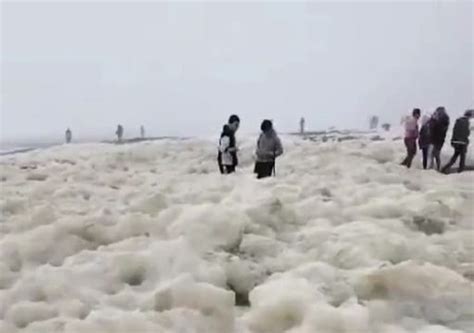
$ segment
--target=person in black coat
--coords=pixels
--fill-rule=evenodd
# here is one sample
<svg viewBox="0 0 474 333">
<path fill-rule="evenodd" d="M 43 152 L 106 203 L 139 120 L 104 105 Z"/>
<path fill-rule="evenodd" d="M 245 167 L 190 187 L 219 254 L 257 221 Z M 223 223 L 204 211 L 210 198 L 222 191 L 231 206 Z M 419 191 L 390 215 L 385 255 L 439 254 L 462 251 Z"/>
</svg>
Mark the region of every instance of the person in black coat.
<svg viewBox="0 0 474 333">
<path fill-rule="evenodd" d="M 431 138 L 430 131 L 431 123 L 432 119 L 428 116 L 424 115 L 422 119 L 422 126 L 420 130 L 419 137 L 418 141 L 420 149 L 422 152 L 422 158 L 423 168 L 427 170 L 429 150 L 431 143 Z"/>
<path fill-rule="evenodd" d="M 444 107 L 438 107 L 432 117 L 430 124 L 430 132 L 432 148 L 430 168 L 434 168 L 434 162 L 436 162 L 436 169 L 440 171 L 441 165 L 441 159 L 440 157 L 442 148 L 445 142 L 447 131 L 449 127 L 450 121 L 449 117 Z"/>
<path fill-rule="evenodd" d="M 465 167 L 465 162 L 470 133 L 470 120 L 473 116 L 473 110 L 469 110 L 465 112 L 463 117 L 458 118 L 456 122 L 454 127 L 452 136 L 451 143 L 455 151 L 451 159 L 448 163 L 442 170 L 443 173 L 448 173 L 450 168 L 456 161 L 459 156 L 460 160 L 458 172 L 462 172 Z"/>
</svg>

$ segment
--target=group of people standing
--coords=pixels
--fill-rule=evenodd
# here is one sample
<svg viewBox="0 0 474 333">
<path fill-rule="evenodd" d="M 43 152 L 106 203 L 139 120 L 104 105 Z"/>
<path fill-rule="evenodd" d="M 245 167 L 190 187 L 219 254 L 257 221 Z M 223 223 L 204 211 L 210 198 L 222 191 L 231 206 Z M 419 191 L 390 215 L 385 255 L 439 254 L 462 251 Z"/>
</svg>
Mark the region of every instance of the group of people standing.
<svg viewBox="0 0 474 333">
<path fill-rule="evenodd" d="M 258 140 L 255 154 L 256 160 L 254 171 L 257 175 L 258 179 L 269 177 L 275 173 L 275 159 L 283 154 L 283 149 L 281 141 L 273 127 L 272 121 L 268 120 L 264 120 L 260 125 L 261 133 Z M 223 127 L 219 142 L 217 159 L 220 172 L 223 174 L 230 174 L 234 172 L 238 164 L 238 148 L 236 144 L 236 140 L 235 135 L 240 126 L 240 118 L 236 115 L 231 115 L 227 123 Z"/>
<path fill-rule="evenodd" d="M 421 129 L 419 129 L 418 121 L 421 116 L 421 110 L 417 108 L 413 110 L 412 115 L 405 122 L 405 136 L 404 141 L 407 151 L 407 155 L 401 164 L 410 168 L 417 151 L 417 141 L 422 154 L 423 168 L 427 170 L 429 161 L 430 163 L 429 168 L 433 168 L 444 173 L 448 173 L 453 164 L 460 158 L 460 162 L 458 172 L 462 172 L 465 167 L 465 161 L 469 142 L 470 128 L 470 124 L 469 120 L 474 116 L 473 110 L 467 110 L 464 115 L 456 120 L 453 130 L 451 144 L 455 150 L 454 154 L 448 163 L 441 169 L 441 151 L 444 145 L 447 133 L 450 123 L 450 119 L 444 107 L 438 107 L 431 117 L 426 115 L 421 119 Z"/>
</svg>

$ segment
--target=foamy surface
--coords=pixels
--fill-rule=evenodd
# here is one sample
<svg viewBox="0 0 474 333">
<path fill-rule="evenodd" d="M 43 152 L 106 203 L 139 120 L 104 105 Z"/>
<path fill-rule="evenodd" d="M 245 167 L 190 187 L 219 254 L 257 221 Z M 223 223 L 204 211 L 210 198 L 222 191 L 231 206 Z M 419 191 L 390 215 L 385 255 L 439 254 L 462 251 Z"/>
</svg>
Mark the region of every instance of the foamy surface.
<svg viewBox="0 0 474 333">
<path fill-rule="evenodd" d="M 0 281 L 0 332 L 136 332 L 341 333 L 365 332 L 388 333 L 474 332 L 474 234 L 473 230 L 474 176 L 472 172 L 447 176 L 419 169 L 419 160 L 411 171 L 398 165 L 405 153 L 401 142 L 362 139 L 340 142 L 313 142 L 284 137 L 285 155 L 277 161 L 277 177 L 257 182 L 251 172 L 255 138 L 241 139 L 241 168 L 236 175 L 222 176 L 217 173 L 215 143 L 205 140 L 143 142 L 131 145 L 81 144 L 55 147 L 1 158 Z"/>
</svg>

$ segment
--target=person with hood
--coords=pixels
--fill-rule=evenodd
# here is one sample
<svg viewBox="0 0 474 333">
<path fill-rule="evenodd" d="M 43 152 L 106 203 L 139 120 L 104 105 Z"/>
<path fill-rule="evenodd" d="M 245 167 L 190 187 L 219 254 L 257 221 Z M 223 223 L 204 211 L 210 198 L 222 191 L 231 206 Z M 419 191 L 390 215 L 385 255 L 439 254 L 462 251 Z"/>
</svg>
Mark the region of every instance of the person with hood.
<svg viewBox="0 0 474 333">
<path fill-rule="evenodd" d="M 456 161 L 459 156 L 460 160 L 458 172 L 462 172 L 465 167 L 465 162 L 470 133 L 470 120 L 474 115 L 472 110 L 467 110 L 464 115 L 456 120 L 453 131 L 452 135 L 451 144 L 454 149 L 454 154 L 451 159 L 448 163 L 442 170 L 443 173 L 448 173 L 449 170 Z"/>
<path fill-rule="evenodd" d="M 236 152 L 234 132 L 231 129 L 227 124 L 223 126 L 223 129 L 219 143 L 219 151 L 221 158 L 222 174 L 230 174 L 235 172 L 235 168 L 233 154 Z"/>
<path fill-rule="evenodd" d="M 256 157 L 256 162 L 254 171 L 257 175 L 258 179 L 270 177 L 274 171 L 276 158 L 283 154 L 283 148 L 280 140 L 277 134 L 273 128 L 273 123 L 269 120 L 264 120 L 261 125 L 261 130 L 262 132 L 257 142 Z"/>
<path fill-rule="evenodd" d="M 430 124 L 430 132 L 432 148 L 431 157 L 430 168 L 434 168 L 434 162 L 436 162 L 436 169 L 439 171 L 441 167 L 441 161 L 440 154 L 445 141 L 447 131 L 450 123 L 450 119 L 444 107 L 438 107 L 432 117 Z"/>
<path fill-rule="evenodd" d="M 422 125 L 419 133 L 419 137 L 418 141 L 420 149 L 422 152 L 422 160 L 423 168 L 427 170 L 428 163 L 428 159 L 431 142 L 430 128 L 430 124 L 431 120 L 429 116 L 426 115 L 422 117 Z"/>
<path fill-rule="evenodd" d="M 407 153 L 406 157 L 401 164 L 410 169 L 412 162 L 417 150 L 417 141 L 419 133 L 418 124 L 418 120 L 421 115 L 420 109 L 416 108 L 412 111 L 412 116 L 408 118 L 405 122 L 405 135 L 404 142 L 406 147 Z"/>
<path fill-rule="evenodd" d="M 236 114 L 229 116 L 228 124 L 224 125 L 224 127 L 219 141 L 218 156 L 217 155 L 218 166 L 221 174 L 226 174 L 229 169 L 224 166 L 223 161 L 223 157 L 221 149 L 221 143 L 223 136 L 229 137 L 229 142 L 228 153 L 232 159 L 231 170 L 235 171 L 238 164 L 238 160 L 237 151 L 238 151 L 236 143 L 235 134 L 240 126 L 240 119 Z"/>
</svg>

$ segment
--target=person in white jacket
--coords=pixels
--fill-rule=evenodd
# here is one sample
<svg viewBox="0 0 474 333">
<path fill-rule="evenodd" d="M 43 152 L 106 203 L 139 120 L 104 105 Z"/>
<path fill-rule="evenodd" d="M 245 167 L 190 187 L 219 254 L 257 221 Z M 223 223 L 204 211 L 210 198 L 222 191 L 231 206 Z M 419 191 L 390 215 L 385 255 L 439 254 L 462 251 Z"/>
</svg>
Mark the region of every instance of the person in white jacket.
<svg viewBox="0 0 474 333">
<path fill-rule="evenodd" d="M 269 177 L 274 173 L 275 163 L 276 158 L 283 154 L 283 147 L 280 139 L 277 134 L 273 128 L 273 123 L 269 120 L 264 120 L 261 125 L 262 132 L 257 142 L 256 157 L 256 162 L 255 166 L 254 171 L 257 175 L 258 179 Z"/>
</svg>

